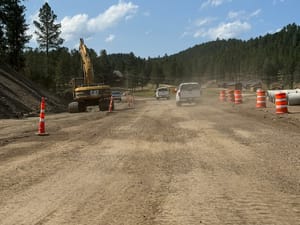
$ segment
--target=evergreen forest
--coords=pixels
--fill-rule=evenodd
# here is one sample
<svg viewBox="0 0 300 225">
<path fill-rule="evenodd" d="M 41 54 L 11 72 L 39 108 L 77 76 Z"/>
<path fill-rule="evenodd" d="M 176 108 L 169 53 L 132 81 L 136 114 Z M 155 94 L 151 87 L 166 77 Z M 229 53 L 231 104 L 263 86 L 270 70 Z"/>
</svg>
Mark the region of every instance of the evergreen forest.
<svg viewBox="0 0 300 225">
<path fill-rule="evenodd" d="M 164 84 L 176 85 L 184 81 L 197 81 L 204 83 L 210 80 L 214 80 L 219 83 L 226 82 L 235 82 L 251 80 L 260 80 L 268 86 L 275 82 L 282 84 L 285 88 L 294 88 L 296 84 L 300 82 L 300 26 L 292 22 L 275 33 L 257 37 L 247 40 L 230 39 L 226 40 L 217 40 L 197 45 L 173 55 L 166 55 L 154 58 L 141 58 L 132 52 L 128 53 L 108 54 L 104 48 L 98 52 L 93 49 L 88 48 L 93 66 L 96 83 L 102 83 L 129 88 L 143 87 L 149 84 L 159 85 Z M 55 24 L 56 16 L 47 2 L 40 10 L 40 21 L 35 21 L 39 36 L 39 48 L 29 48 L 25 45 L 31 37 L 26 36 L 25 32 L 28 28 L 24 18 L 25 8 L 20 0 L 10 1 L 0 0 L 4 2 L 0 7 L 0 63 L 9 65 L 35 82 L 54 92 L 57 92 L 66 88 L 72 78 L 83 76 L 80 54 L 78 49 L 69 49 L 63 46 L 63 41 L 60 37 L 60 24 Z M 47 30 L 52 29 L 53 34 L 47 37 L 48 33 L 43 33 L 45 24 L 52 24 Z M 115 82 L 116 73 L 122 74 L 122 82 Z M 16 23 L 12 23 L 11 17 L 19 19 Z M 17 16 L 10 13 L 19 12 Z"/>
</svg>

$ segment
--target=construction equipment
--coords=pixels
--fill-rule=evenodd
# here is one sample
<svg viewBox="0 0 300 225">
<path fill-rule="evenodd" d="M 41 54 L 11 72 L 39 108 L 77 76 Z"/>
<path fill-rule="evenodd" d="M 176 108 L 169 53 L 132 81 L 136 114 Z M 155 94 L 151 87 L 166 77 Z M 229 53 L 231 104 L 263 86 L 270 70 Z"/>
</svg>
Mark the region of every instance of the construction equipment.
<svg viewBox="0 0 300 225">
<path fill-rule="evenodd" d="M 73 90 L 73 100 L 68 106 L 68 111 L 71 113 L 83 112 L 86 111 L 87 106 L 92 106 L 99 105 L 100 111 L 105 111 L 109 110 L 111 94 L 111 89 L 109 85 L 99 84 L 94 84 L 94 77 L 93 66 L 86 46 L 84 43 L 83 39 L 80 39 L 79 51 L 82 59 L 83 78 L 73 78 L 71 82 Z"/>
</svg>

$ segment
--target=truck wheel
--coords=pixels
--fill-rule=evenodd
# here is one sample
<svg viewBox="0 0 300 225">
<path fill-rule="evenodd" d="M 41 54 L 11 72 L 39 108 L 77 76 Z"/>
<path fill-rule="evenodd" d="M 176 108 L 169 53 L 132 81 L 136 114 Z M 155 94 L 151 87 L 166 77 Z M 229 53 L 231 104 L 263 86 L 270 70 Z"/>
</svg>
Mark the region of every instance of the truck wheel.
<svg viewBox="0 0 300 225">
<path fill-rule="evenodd" d="M 79 106 L 78 102 L 71 102 L 70 104 L 69 102 L 68 108 L 68 112 L 71 113 L 78 113 L 79 111 Z"/>
<path fill-rule="evenodd" d="M 99 102 L 99 110 L 102 111 L 108 111 L 109 110 L 110 100 L 111 99 L 100 99 Z"/>
</svg>

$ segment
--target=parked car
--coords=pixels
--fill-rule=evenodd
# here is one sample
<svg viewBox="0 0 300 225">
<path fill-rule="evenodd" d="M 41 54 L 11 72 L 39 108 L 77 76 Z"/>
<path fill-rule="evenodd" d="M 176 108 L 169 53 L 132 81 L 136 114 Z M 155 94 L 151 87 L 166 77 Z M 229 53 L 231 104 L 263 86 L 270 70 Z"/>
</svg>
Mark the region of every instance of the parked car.
<svg viewBox="0 0 300 225">
<path fill-rule="evenodd" d="M 196 104 L 200 101 L 201 93 L 201 88 L 199 83 L 195 82 L 190 82 L 186 83 L 181 83 L 176 91 L 176 104 L 177 106 L 181 106 L 182 103 L 192 103 Z"/>
<path fill-rule="evenodd" d="M 114 100 L 122 101 L 122 92 L 120 91 L 112 91 L 112 96 Z"/>
<path fill-rule="evenodd" d="M 157 88 L 155 94 L 156 99 L 159 100 L 160 98 L 164 98 L 169 99 L 170 97 L 170 92 L 168 88 L 166 87 L 159 87 L 161 88 Z"/>
</svg>

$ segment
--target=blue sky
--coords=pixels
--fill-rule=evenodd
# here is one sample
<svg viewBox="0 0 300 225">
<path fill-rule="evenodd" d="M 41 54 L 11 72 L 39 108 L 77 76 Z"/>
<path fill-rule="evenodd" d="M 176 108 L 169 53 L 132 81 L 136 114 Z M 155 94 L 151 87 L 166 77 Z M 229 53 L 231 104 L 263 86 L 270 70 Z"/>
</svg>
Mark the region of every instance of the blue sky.
<svg viewBox="0 0 300 225">
<path fill-rule="evenodd" d="M 61 36 L 65 39 L 64 46 L 70 49 L 78 48 L 80 38 L 82 37 L 89 48 L 93 48 L 98 54 L 104 48 L 108 54 L 117 53 L 132 53 L 143 58 L 161 56 L 174 54 L 199 44 L 214 40 L 234 38 L 246 40 L 278 31 L 285 26 L 291 23 L 300 24 L 300 0 L 294 0 L 84 0 L 47 0 L 49 5 L 57 16 L 56 23 L 62 23 Z M 46 0 L 25 0 L 27 22 L 30 26 L 29 33 L 33 34 L 34 28 L 32 21 L 38 19 L 39 10 Z M 29 45 L 33 47 L 37 46 L 34 36 Z"/>
</svg>

